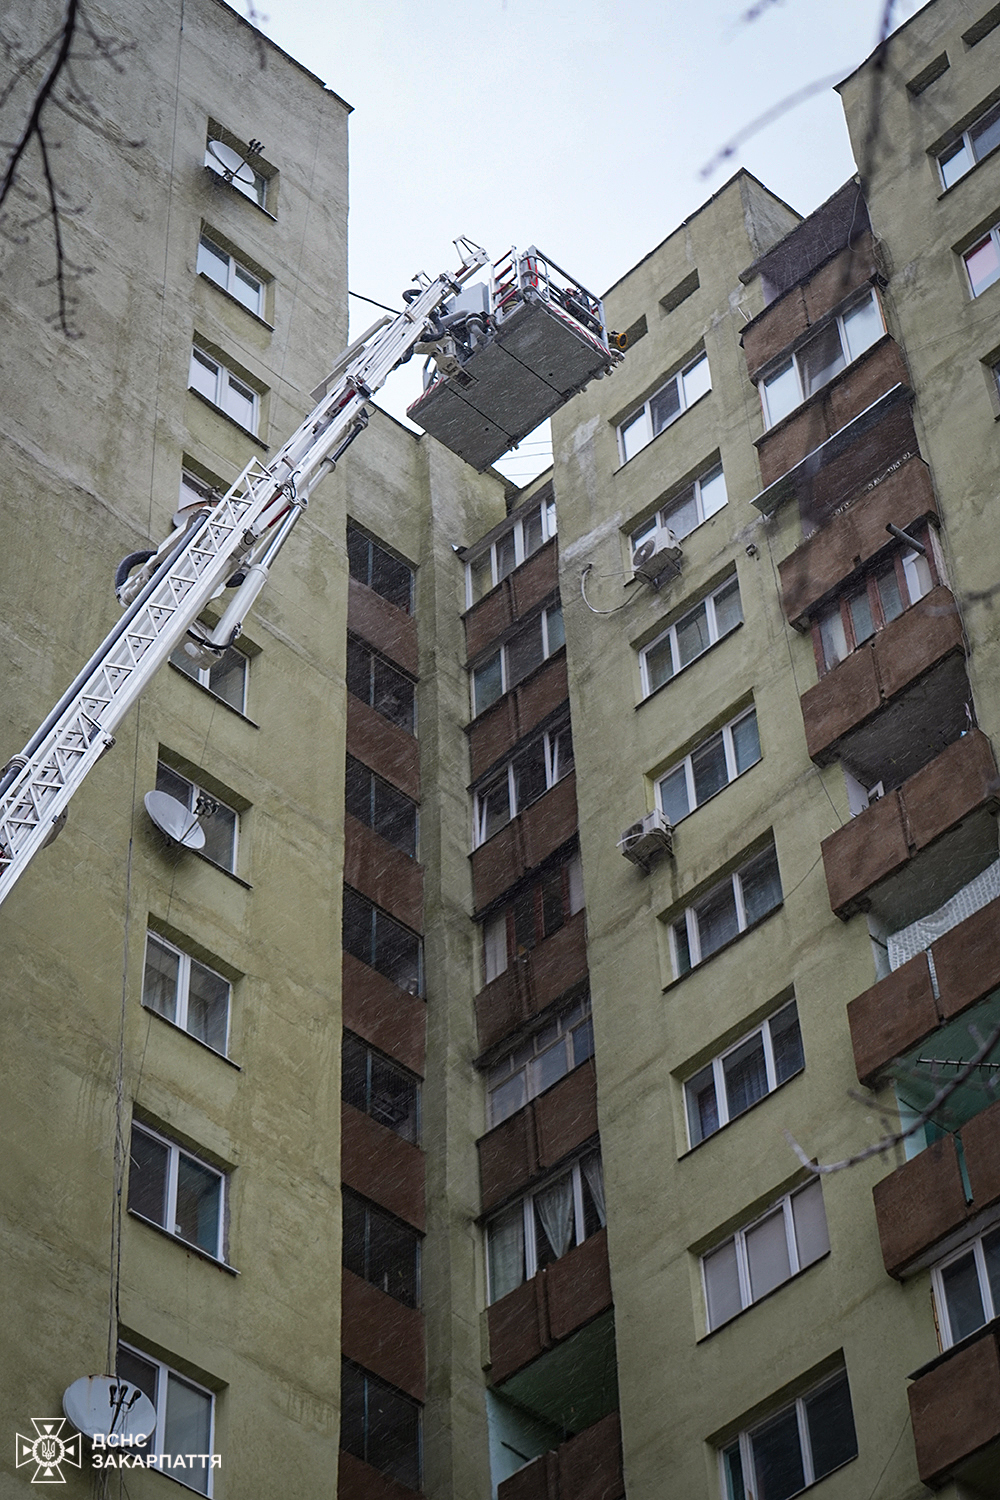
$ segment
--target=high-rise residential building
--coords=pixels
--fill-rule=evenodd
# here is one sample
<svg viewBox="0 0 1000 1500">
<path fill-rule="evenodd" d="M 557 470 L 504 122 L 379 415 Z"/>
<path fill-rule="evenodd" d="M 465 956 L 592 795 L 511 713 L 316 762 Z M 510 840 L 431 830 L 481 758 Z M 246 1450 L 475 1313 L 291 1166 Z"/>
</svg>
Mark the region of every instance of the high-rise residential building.
<svg viewBox="0 0 1000 1500">
<path fill-rule="evenodd" d="M 991 524 L 1000 397 L 1000 11 L 979 0 L 932 0 L 840 87 L 860 173 L 805 219 L 742 170 L 604 295 L 605 322 L 626 336 L 625 362 L 555 415 L 553 469 L 519 491 L 380 413 L 319 488 L 236 646 L 210 671 L 177 653 L 73 802 L 68 823 L 2 907 L 6 1345 L 0 1492 L 14 1499 L 34 1477 L 19 1443 L 79 1376 L 118 1371 L 154 1402 L 159 1471 L 102 1472 L 108 1488 L 152 1500 L 174 1482 L 215 1497 L 338 1494 L 346 1500 L 784 1500 L 818 1483 L 832 1500 L 1000 1496 L 1000 1184 L 996 1052 L 982 1051 L 1000 1021 L 997 555 Z M 81 265 L 71 342 L 50 321 L 53 294 L 30 256 L 10 247 L 0 287 L 7 319 L 4 742 L 22 744 L 116 615 L 112 577 L 120 556 L 159 542 L 176 507 L 213 495 L 292 432 L 346 340 L 347 104 L 218 0 L 126 8 L 112 23 L 123 66 L 87 75 L 102 132 L 66 114 L 59 168 L 87 202 L 67 241 Z M 144 810 L 154 789 L 183 803 L 206 836 L 200 851 L 166 839 Z M 86 1443 L 65 1492 L 89 1496 L 102 1481 Z"/>
</svg>

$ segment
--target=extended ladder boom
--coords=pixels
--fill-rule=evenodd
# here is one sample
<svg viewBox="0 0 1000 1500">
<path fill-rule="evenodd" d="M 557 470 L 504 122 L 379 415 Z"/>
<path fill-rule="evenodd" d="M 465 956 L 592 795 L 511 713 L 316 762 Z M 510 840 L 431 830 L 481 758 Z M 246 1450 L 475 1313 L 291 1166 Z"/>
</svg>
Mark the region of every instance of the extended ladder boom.
<svg viewBox="0 0 1000 1500">
<path fill-rule="evenodd" d="M 407 308 L 394 317 L 385 317 L 345 351 L 309 417 L 267 465 L 253 460 L 217 504 L 187 517 L 153 554 L 138 555 L 144 566 L 121 582 L 118 593 L 126 612 L 20 754 L 12 758 L 0 777 L 0 902 L 41 847 L 55 835 L 64 820 L 70 800 L 100 756 L 114 744 L 114 728 L 190 631 L 202 650 L 219 654 L 238 636 L 244 618 L 267 579 L 269 568 L 293 529 L 325 467 L 332 467 L 369 420 L 365 402 L 418 345 L 426 348 L 435 338 L 428 320 L 487 259 L 486 252 L 466 241 L 456 241 L 463 264 L 455 275 L 444 274 L 407 293 Z M 235 575 L 241 577 L 232 600 L 215 629 L 200 636 L 192 630 L 205 607 Z"/>
</svg>

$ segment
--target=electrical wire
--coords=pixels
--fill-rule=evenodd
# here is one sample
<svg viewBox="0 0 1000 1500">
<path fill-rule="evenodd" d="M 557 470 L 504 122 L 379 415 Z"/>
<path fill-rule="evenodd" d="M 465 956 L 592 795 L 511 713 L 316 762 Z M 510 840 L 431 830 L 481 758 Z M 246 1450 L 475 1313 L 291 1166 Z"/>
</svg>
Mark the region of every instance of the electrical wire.
<svg viewBox="0 0 1000 1500">
<path fill-rule="evenodd" d="M 593 564 L 587 564 L 583 570 L 580 581 L 581 595 L 588 610 L 596 615 L 607 616 L 615 614 L 639 597 L 639 592 L 627 598 L 620 604 L 609 610 L 602 610 L 592 606 L 586 596 L 585 588 L 587 576 L 593 570 Z"/>
</svg>

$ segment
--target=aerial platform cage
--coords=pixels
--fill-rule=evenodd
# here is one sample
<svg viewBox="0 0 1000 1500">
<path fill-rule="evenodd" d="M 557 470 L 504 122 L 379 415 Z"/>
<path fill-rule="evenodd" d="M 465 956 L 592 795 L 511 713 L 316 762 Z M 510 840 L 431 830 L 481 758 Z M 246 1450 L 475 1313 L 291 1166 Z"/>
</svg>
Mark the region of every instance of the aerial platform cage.
<svg viewBox="0 0 1000 1500">
<path fill-rule="evenodd" d="M 533 247 L 522 253 L 513 249 L 492 267 L 490 282 L 467 287 L 441 314 L 434 331 L 441 341 L 425 369 L 425 389 L 406 411 L 411 420 L 482 472 L 592 380 L 610 372 L 620 360 L 624 341 L 606 331 L 602 302 Z"/>
</svg>

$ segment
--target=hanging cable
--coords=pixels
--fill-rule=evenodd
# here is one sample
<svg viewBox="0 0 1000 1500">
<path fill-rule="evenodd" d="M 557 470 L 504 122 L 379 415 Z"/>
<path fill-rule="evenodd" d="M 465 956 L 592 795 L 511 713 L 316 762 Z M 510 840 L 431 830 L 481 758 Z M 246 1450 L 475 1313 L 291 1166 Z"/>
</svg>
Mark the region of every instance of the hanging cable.
<svg viewBox="0 0 1000 1500">
<path fill-rule="evenodd" d="M 609 610 L 601 610 L 590 604 L 586 596 L 585 588 L 587 576 L 593 569 L 594 564 L 587 564 L 583 570 L 580 583 L 581 595 L 586 606 L 592 613 L 602 616 L 607 616 L 615 614 L 632 602 L 635 598 L 640 597 L 640 592 L 628 598 L 620 604 Z"/>
</svg>

